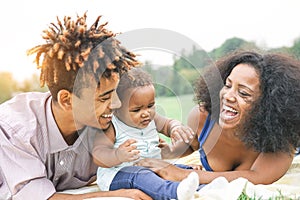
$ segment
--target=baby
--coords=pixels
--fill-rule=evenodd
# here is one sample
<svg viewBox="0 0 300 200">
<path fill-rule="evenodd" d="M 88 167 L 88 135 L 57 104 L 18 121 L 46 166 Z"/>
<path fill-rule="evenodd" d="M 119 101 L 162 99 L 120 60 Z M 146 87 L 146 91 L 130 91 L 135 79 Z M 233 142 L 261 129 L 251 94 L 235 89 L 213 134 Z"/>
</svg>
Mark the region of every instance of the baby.
<svg viewBox="0 0 300 200">
<path fill-rule="evenodd" d="M 93 151 L 94 161 L 99 166 L 97 174 L 97 183 L 102 191 L 130 188 L 140 189 L 141 190 L 156 200 L 163 199 L 173 199 L 188 200 L 192 198 L 199 184 L 199 179 L 197 173 L 191 172 L 182 182 L 175 182 L 163 179 L 156 175 L 154 171 L 144 167 L 134 166 L 134 162 L 141 158 L 161 158 L 161 150 L 159 147 L 159 132 L 167 136 L 174 129 L 181 128 L 183 132 L 191 130 L 189 129 L 176 120 L 167 120 L 155 112 L 155 91 L 152 80 L 150 75 L 141 69 L 132 69 L 126 74 L 122 75 L 117 91 L 122 104 L 120 108 L 115 111 L 112 121 L 112 125 L 106 130 L 105 134 L 98 134 L 95 143 Z"/>
</svg>

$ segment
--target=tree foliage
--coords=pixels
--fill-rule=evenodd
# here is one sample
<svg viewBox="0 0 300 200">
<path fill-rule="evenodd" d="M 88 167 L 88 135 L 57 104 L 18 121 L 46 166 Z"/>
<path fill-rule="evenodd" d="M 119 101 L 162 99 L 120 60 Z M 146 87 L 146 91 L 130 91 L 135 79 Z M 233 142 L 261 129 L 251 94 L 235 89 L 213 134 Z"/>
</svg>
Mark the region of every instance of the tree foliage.
<svg viewBox="0 0 300 200">
<path fill-rule="evenodd" d="M 45 87 L 41 88 L 39 82 L 39 76 L 35 74 L 34 73 L 31 77 L 19 82 L 14 79 L 12 74 L 9 72 L 0 72 L 0 103 L 2 103 L 7 100 L 11 98 L 16 94 L 22 92 L 26 92 L 35 91 L 44 92 L 49 90 Z"/>
<path fill-rule="evenodd" d="M 45 87 L 40 87 L 40 83 L 39 76 L 37 74 L 33 74 L 30 78 L 23 80 L 18 86 L 18 91 L 23 92 L 27 92 L 34 91 L 43 92 L 48 91 L 47 87 L 43 86 Z"/>
<path fill-rule="evenodd" d="M 155 77 L 156 81 L 160 80 L 160 84 L 156 85 L 156 89 L 158 96 L 168 96 L 188 94 L 193 93 L 192 85 L 195 80 L 201 75 L 201 70 L 206 66 L 211 64 L 219 58 L 231 52 L 239 49 L 248 50 L 254 49 L 261 50 L 254 42 L 249 42 L 239 38 L 234 37 L 225 41 L 220 47 L 215 49 L 210 52 L 207 52 L 201 49 L 197 49 L 195 45 L 189 53 L 184 50 L 182 51 L 182 55 L 178 58 L 174 58 L 174 64 L 171 66 L 167 66 L 159 68 L 151 68 L 151 63 L 147 63 L 147 71 Z M 267 51 L 273 51 L 287 53 L 293 55 L 299 59 L 300 59 L 300 38 L 294 41 L 293 47 L 285 47 L 270 49 Z"/>
<path fill-rule="evenodd" d="M 210 53 L 211 58 L 214 60 L 218 59 L 218 58 L 222 57 L 228 53 L 229 53 L 238 49 L 258 49 L 258 47 L 252 42 L 248 42 L 244 40 L 239 38 L 234 37 L 225 41 L 219 48 L 215 49 L 211 52 Z"/>
<path fill-rule="evenodd" d="M 16 89 L 16 82 L 13 78 L 12 74 L 9 72 L 0 72 L 0 103 L 1 103 L 9 99 L 13 96 L 13 94 Z"/>
<path fill-rule="evenodd" d="M 290 52 L 294 55 L 299 59 L 300 59 L 300 38 L 299 38 L 294 41 L 294 45 L 290 48 Z"/>
<path fill-rule="evenodd" d="M 174 62 L 172 66 L 159 66 L 161 67 L 154 66 L 151 62 L 147 61 L 144 64 L 143 68 L 151 74 L 154 80 L 157 96 L 174 96 L 193 93 L 193 83 L 201 74 L 201 70 L 206 66 L 211 64 L 219 58 L 232 51 L 239 49 L 261 49 L 253 42 L 249 42 L 239 38 L 234 37 L 225 41 L 220 47 L 208 52 L 202 49 L 197 49 L 194 45 L 189 53 L 183 49 L 180 57 L 174 57 Z M 33 74 L 31 78 L 25 80 L 20 83 L 14 80 L 12 74 L 8 72 L 0 72 L 0 103 L 12 97 L 17 93 L 21 92 L 36 91 L 41 91 L 43 92 L 49 90 L 45 87 L 41 88 L 39 85 L 39 75 Z M 284 47 L 269 49 L 268 51 L 289 53 L 299 59 L 300 59 L 300 37 L 296 39 L 291 47 Z"/>
</svg>

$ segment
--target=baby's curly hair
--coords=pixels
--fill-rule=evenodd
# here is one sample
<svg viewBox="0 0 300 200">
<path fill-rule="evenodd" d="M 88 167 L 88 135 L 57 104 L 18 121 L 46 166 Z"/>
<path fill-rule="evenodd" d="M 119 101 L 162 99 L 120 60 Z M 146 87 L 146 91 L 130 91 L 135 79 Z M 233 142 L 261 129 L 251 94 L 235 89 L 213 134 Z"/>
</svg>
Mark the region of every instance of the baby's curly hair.
<svg viewBox="0 0 300 200">
<path fill-rule="evenodd" d="M 219 116 L 220 106 L 219 92 L 224 85 L 226 80 L 233 68 L 239 64 L 244 63 L 254 67 L 260 78 L 260 86 L 261 96 L 252 106 L 250 110 L 242 121 L 240 128 L 241 134 L 241 139 L 248 147 L 253 148 L 259 152 L 293 152 L 300 144 L 300 62 L 288 55 L 277 53 L 261 53 L 249 51 L 237 51 L 221 59 L 216 62 L 216 66 L 210 66 L 206 72 L 196 81 L 194 86 L 195 90 L 195 100 L 199 105 L 204 107 L 208 112 L 212 114 L 212 118 L 217 121 Z M 216 112 L 212 112 L 212 107 L 216 107 Z"/>
<path fill-rule="evenodd" d="M 129 89 L 146 86 L 153 85 L 153 81 L 151 75 L 147 72 L 140 68 L 133 68 L 126 73 L 122 74 L 119 84 L 117 88 L 117 93 L 121 101 L 124 99 L 124 95 L 128 95 L 126 91 Z"/>
<path fill-rule="evenodd" d="M 80 96 L 80 89 L 87 86 L 86 79 L 83 74 L 90 73 L 99 85 L 101 76 L 110 77 L 111 71 L 115 70 L 121 73 L 140 64 L 135 58 L 135 54 L 126 50 L 124 47 L 120 46 L 120 42 L 115 39 L 115 34 L 105 28 L 108 22 L 98 25 L 101 16 L 98 16 L 96 20 L 89 29 L 87 26 L 86 20 L 87 16 L 86 12 L 82 17 L 77 15 L 77 20 L 72 20 L 71 16 L 65 16 L 62 23 L 60 19 L 57 16 L 57 24 L 51 23 L 48 29 L 43 31 L 43 39 L 45 39 L 46 43 L 33 47 L 27 51 L 27 55 L 36 54 L 36 58 L 35 60 L 37 67 L 41 69 L 40 80 L 41 87 L 47 85 L 52 95 L 54 100 L 57 100 L 57 92 L 64 88 L 70 92 L 74 92 L 78 96 Z M 74 88 L 75 80 L 79 81 L 78 88 Z M 79 72 L 80 69 L 84 69 L 84 73 L 80 73 Z"/>
</svg>

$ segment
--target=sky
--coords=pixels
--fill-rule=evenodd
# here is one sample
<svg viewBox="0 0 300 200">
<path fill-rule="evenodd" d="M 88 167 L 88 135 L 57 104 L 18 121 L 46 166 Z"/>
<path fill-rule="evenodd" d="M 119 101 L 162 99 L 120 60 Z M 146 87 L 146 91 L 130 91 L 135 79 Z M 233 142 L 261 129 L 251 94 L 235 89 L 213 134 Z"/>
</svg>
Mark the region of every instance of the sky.
<svg viewBox="0 0 300 200">
<path fill-rule="evenodd" d="M 292 45 L 295 39 L 300 38 L 300 28 L 299 24 L 300 14 L 300 0 L 253 0 L 249 1 L 241 0 L 155 0 L 148 1 L 138 0 L 53 0 L 49 1 L 39 0 L 11 0 L 4 3 L 0 6 L 1 27 L 0 48 L 1 62 L 0 71 L 8 71 L 13 73 L 15 79 L 21 81 L 35 73 L 40 73 L 33 62 L 34 58 L 26 56 L 26 50 L 44 42 L 41 37 L 42 32 L 52 22 L 56 22 L 56 15 L 62 19 L 65 15 L 74 17 L 87 11 L 88 21 L 91 25 L 98 15 L 102 15 L 101 22 L 108 22 L 107 28 L 120 34 L 120 41 L 131 50 L 141 55 L 139 59 L 143 61 L 148 60 L 154 64 L 159 65 L 172 64 L 173 56 L 178 54 L 178 48 L 184 48 L 190 44 L 194 44 L 207 51 L 217 48 L 227 39 L 234 37 L 238 37 L 248 41 L 252 41 L 264 48 L 272 48 Z M 144 38 L 152 38 L 145 43 Z M 151 42 L 156 43 L 151 46 Z"/>
</svg>

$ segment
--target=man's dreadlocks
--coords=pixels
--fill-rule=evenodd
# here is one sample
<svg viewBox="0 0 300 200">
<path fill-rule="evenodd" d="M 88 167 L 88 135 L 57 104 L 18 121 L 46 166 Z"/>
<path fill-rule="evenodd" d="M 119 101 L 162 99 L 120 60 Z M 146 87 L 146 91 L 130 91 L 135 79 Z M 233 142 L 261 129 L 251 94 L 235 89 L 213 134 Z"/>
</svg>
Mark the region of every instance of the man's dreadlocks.
<svg viewBox="0 0 300 200">
<path fill-rule="evenodd" d="M 127 51 L 124 47 L 120 46 L 120 42 L 115 39 L 115 34 L 105 28 L 107 22 L 98 26 L 101 16 L 98 16 L 96 20 L 89 29 L 87 26 L 86 19 L 87 17 L 86 13 L 81 17 L 78 15 L 76 21 L 72 20 L 70 16 L 64 16 L 63 25 L 61 21 L 57 16 L 57 24 L 51 23 L 48 29 L 43 31 L 43 37 L 46 41 L 46 44 L 39 45 L 28 50 L 27 55 L 36 54 L 36 58 L 35 60 L 37 67 L 41 69 L 40 80 L 41 87 L 47 85 L 52 95 L 54 100 L 57 100 L 57 94 L 62 88 L 79 95 L 77 90 L 73 90 L 75 80 L 79 70 L 85 68 L 84 70 L 92 73 L 95 79 L 99 82 L 100 77 L 103 75 L 109 78 L 111 69 L 115 69 L 121 73 L 139 64 L 135 58 L 135 55 L 131 52 Z M 81 84 L 83 88 L 85 84 Z"/>
</svg>

